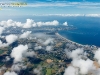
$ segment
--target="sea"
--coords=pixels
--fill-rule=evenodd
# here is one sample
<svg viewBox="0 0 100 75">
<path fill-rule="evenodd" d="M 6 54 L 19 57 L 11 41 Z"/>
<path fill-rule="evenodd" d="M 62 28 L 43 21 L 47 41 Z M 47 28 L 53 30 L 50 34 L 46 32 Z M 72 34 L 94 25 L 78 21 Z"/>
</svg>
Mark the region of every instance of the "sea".
<svg viewBox="0 0 100 75">
<path fill-rule="evenodd" d="M 81 17 L 71 17 L 57 16 L 15 16 L 17 17 L 12 16 L 10 17 L 6 17 L 0 18 L 0 21 L 5 20 L 11 19 L 15 21 L 19 21 L 24 23 L 25 21 L 26 23 L 26 19 L 32 19 L 37 22 L 39 21 L 43 21 L 43 22 L 56 20 L 59 21 L 59 22 L 62 27 L 62 23 L 67 22 L 68 24 L 68 26 L 73 26 L 77 28 L 78 29 L 72 30 L 67 30 L 69 31 L 65 30 L 59 31 L 58 33 L 64 37 L 72 41 L 85 45 L 94 45 L 100 47 L 100 17 L 83 17 L 85 16 Z"/>
<path fill-rule="evenodd" d="M 65 31 L 67 30 L 61 31 L 59 31 L 59 35 L 60 34 L 70 40 L 84 45 L 94 45 L 100 47 L 100 18 L 90 17 L 75 17 L 77 18 L 73 18 L 69 20 L 67 20 L 69 25 L 72 25 L 76 27 L 77 29 L 73 30 Z"/>
</svg>

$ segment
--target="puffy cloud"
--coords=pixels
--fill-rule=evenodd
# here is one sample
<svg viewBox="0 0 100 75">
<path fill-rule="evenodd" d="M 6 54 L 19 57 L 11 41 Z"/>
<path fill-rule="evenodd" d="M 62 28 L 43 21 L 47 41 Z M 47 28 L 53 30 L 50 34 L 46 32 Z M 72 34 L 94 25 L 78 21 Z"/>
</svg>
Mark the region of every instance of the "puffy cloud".
<svg viewBox="0 0 100 75">
<path fill-rule="evenodd" d="M 27 69 L 25 68 L 27 67 L 22 64 L 13 64 L 11 68 L 11 70 L 16 72 L 20 72 L 20 70 L 21 70 L 24 69 L 22 70 Z"/>
<path fill-rule="evenodd" d="M 34 51 L 28 51 L 28 46 L 26 45 L 20 45 L 14 48 L 13 49 L 10 55 L 11 55 L 12 58 L 14 58 L 14 62 L 17 63 L 17 62 L 21 62 L 23 58 L 28 57 L 32 57 L 36 55 Z"/>
<path fill-rule="evenodd" d="M 27 31 L 25 32 L 19 36 L 21 37 L 19 38 L 27 38 L 31 33 L 31 31 Z"/>
<path fill-rule="evenodd" d="M 11 71 L 15 71 L 20 72 L 21 68 L 17 63 L 16 65 L 12 65 L 11 69 L 13 70 Z"/>
<path fill-rule="evenodd" d="M 72 65 L 75 67 L 79 68 L 80 70 L 81 75 L 82 74 L 86 74 L 93 70 L 94 68 L 95 70 L 94 64 L 93 66 L 93 61 L 89 59 L 85 60 L 81 59 L 77 60 L 79 59 L 75 59 L 72 61 Z"/>
<path fill-rule="evenodd" d="M 9 61 L 10 59 L 10 57 L 8 56 L 6 56 L 5 61 Z"/>
<path fill-rule="evenodd" d="M 27 51 L 28 47 L 27 45 L 20 45 L 17 47 L 13 48 L 12 52 L 11 53 L 11 57 L 14 58 L 14 62 L 21 62 L 23 57 L 23 54 Z"/>
<path fill-rule="evenodd" d="M 4 27 L 0 27 L 0 35 L 3 33 L 4 29 Z"/>
<path fill-rule="evenodd" d="M 19 75 L 17 73 L 13 72 L 6 71 L 8 72 L 4 73 L 4 75 Z"/>
<path fill-rule="evenodd" d="M 36 55 L 34 51 L 29 51 L 31 52 L 28 52 L 24 55 L 27 57 L 32 57 Z"/>
<path fill-rule="evenodd" d="M 16 27 L 29 28 L 34 27 L 47 26 L 52 26 L 50 25 L 55 26 L 59 25 L 59 22 L 57 20 L 44 22 L 35 22 L 35 21 L 31 19 L 28 19 L 27 18 L 26 23 L 17 22 L 10 19 L 6 21 L 1 21 L 0 24 L 0 26 L 7 27 L 11 27 L 11 26 L 15 27 L 18 26 Z"/>
<path fill-rule="evenodd" d="M 40 26 L 51 26 L 49 25 L 55 26 L 59 25 L 59 22 L 56 20 L 49 22 L 37 22 L 37 25 Z"/>
<path fill-rule="evenodd" d="M 40 75 L 40 71 L 38 69 L 34 69 L 34 73 Z"/>
<path fill-rule="evenodd" d="M 63 23 L 64 26 L 68 26 L 68 23 L 66 22 Z"/>
<path fill-rule="evenodd" d="M 14 26 L 15 24 L 15 22 L 11 19 L 10 18 L 7 22 L 7 26 Z"/>
<path fill-rule="evenodd" d="M 7 47 L 9 45 L 6 43 L 2 43 L 1 39 L 0 42 L 0 47 Z"/>
<path fill-rule="evenodd" d="M 13 43 L 14 42 L 18 39 L 18 36 L 14 35 L 15 34 L 9 34 L 11 35 L 7 35 L 5 38 L 7 43 L 3 43 L 0 39 L 0 47 L 6 47 Z"/>
<path fill-rule="evenodd" d="M 11 34 L 5 37 L 8 44 L 12 44 L 14 42 L 18 39 L 18 36 L 14 35 L 15 34 Z"/>
<path fill-rule="evenodd" d="M 92 75 L 100 75 L 100 68 L 99 68 L 94 71 L 92 71 Z"/>
<path fill-rule="evenodd" d="M 1 26 L 8 27 L 15 26 L 22 27 L 24 25 L 20 22 L 18 22 L 11 20 L 13 19 L 10 19 L 6 21 L 1 21 L 0 24 Z"/>
<path fill-rule="evenodd" d="M 48 38 L 43 44 L 45 45 L 52 44 L 54 43 L 52 38 Z"/>
<path fill-rule="evenodd" d="M 35 20 L 29 19 L 28 18 L 26 22 L 23 27 L 24 28 L 31 28 L 34 21 Z"/>
<path fill-rule="evenodd" d="M 51 51 L 53 48 L 53 46 L 46 46 L 46 50 L 49 51 Z"/>
<path fill-rule="evenodd" d="M 97 59 L 99 64 L 100 64 L 100 48 L 98 48 L 98 49 L 95 53 L 94 58 L 96 58 Z"/>
<path fill-rule="evenodd" d="M 41 75 L 41 69 L 43 68 L 39 67 L 38 70 L 36 67 L 33 71 L 33 73 L 39 75 Z"/>
<path fill-rule="evenodd" d="M 67 66 L 69 67 L 65 69 L 65 71 L 64 75 L 78 75 L 78 70 L 72 66 Z"/>
<path fill-rule="evenodd" d="M 36 50 L 42 49 L 42 46 L 37 46 L 33 48 Z"/>
<path fill-rule="evenodd" d="M 66 51 L 68 57 L 70 58 L 77 59 L 75 58 L 80 58 L 83 53 L 83 49 L 82 48 L 78 48 L 78 49 L 71 51 L 73 52 L 69 51 Z"/>
</svg>

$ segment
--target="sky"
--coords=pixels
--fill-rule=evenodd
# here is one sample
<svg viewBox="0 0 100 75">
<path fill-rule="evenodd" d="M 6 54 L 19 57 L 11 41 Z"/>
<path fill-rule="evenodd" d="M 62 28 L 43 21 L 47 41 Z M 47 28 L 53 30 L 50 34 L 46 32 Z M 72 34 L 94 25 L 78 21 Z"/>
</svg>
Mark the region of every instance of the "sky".
<svg viewBox="0 0 100 75">
<path fill-rule="evenodd" d="M 48 14 L 100 14 L 100 0 L 0 0 L 0 3 L 5 3 L 5 8 L 4 5 L 1 5 L 0 8 L 0 14 L 1 16 L 12 15 L 41 15 L 45 14 L 43 15 Z M 28 4 L 20 7 L 19 7 L 13 6 L 15 7 L 9 6 L 11 7 L 7 7 L 6 3 L 18 3 L 18 2 L 22 3 L 26 3 Z"/>
</svg>

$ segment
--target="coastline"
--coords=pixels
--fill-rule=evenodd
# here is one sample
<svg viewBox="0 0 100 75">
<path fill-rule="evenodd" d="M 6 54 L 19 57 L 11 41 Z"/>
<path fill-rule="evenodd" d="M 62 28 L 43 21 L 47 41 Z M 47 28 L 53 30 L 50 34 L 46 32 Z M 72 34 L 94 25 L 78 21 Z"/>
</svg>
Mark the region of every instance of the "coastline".
<svg viewBox="0 0 100 75">
<path fill-rule="evenodd" d="M 93 49 L 97 49 L 100 48 L 94 45 L 84 45 L 70 40 L 64 37 L 57 32 L 54 34 L 59 37 L 61 39 L 66 40 L 64 41 L 69 42 L 73 44 L 77 44 L 78 46 L 85 47 L 89 47 Z"/>
<path fill-rule="evenodd" d="M 81 46 L 85 46 L 87 45 L 80 44 L 76 42 L 70 40 L 64 37 L 57 32 L 57 33 L 54 34 L 62 39 L 66 40 L 67 42 L 71 42 L 71 43 L 80 45 Z"/>
</svg>

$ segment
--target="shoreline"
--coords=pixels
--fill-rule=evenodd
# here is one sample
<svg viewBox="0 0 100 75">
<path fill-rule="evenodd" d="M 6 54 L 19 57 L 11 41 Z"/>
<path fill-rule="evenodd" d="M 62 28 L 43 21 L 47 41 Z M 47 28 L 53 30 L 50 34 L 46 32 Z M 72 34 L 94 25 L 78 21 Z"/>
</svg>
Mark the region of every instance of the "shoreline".
<svg viewBox="0 0 100 75">
<path fill-rule="evenodd" d="M 69 42 L 73 44 L 77 44 L 78 46 L 87 47 L 94 47 L 98 49 L 100 47 L 93 45 L 84 45 L 70 40 L 64 37 L 57 32 L 54 34 L 64 40 L 66 40 L 66 42 Z"/>
<path fill-rule="evenodd" d="M 77 44 L 82 46 L 86 46 L 87 45 L 80 44 L 76 42 L 70 40 L 64 37 L 57 32 L 56 34 L 55 32 L 56 35 L 60 37 L 60 38 L 65 40 L 74 44 Z"/>
</svg>

